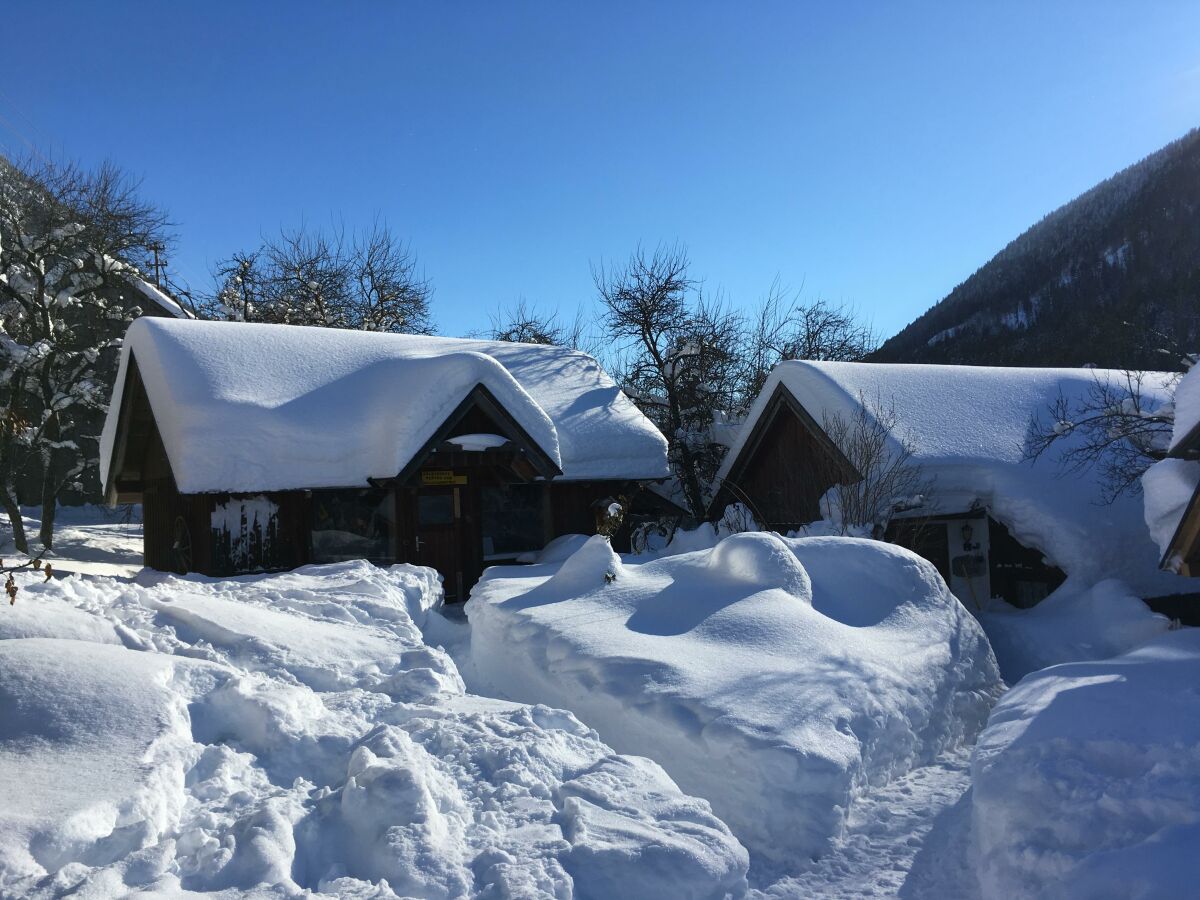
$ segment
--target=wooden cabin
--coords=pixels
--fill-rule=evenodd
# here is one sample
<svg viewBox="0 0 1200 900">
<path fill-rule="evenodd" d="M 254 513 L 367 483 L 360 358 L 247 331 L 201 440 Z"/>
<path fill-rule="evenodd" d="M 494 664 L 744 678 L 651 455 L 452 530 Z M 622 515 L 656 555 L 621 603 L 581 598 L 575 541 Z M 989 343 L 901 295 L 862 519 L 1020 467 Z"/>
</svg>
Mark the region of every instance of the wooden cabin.
<svg viewBox="0 0 1200 900">
<path fill-rule="evenodd" d="M 1093 369 L 1027 369 L 791 361 L 780 364 L 765 384 L 719 472 L 711 513 L 715 519 L 732 503 L 742 503 L 762 526 L 786 534 L 828 517 L 822 502 L 834 486 L 859 483 L 863 476 L 852 460 L 853 450 L 838 445 L 830 435 L 834 421 L 851 422 L 863 413 L 893 422 L 887 441 L 888 454 L 908 451 L 928 489 L 882 516 L 876 536 L 904 545 L 933 562 L 956 596 L 972 607 L 997 596 L 1022 609 L 1039 603 L 1074 573 L 1086 580 L 1154 573 L 1156 556 L 1135 497 L 1102 505 L 1098 471 L 1068 471 L 1054 459 L 1062 447 L 1035 463 L 1026 459 L 1025 444 L 1033 418 L 1048 415 L 1059 395 L 1083 397 L 1101 379 L 1120 375 Z M 1167 377 L 1150 374 L 1144 386 L 1147 400 L 1168 400 Z"/>
<path fill-rule="evenodd" d="M 442 574 L 448 600 L 463 600 L 485 567 L 534 553 L 559 534 L 598 532 L 615 500 L 632 515 L 663 502 L 643 486 L 668 477 L 666 441 L 589 355 L 557 347 L 243 323 L 140 320 L 131 325 L 124 347 L 120 375 L 102 440 L 102 471 L 108 501 L 143 503 L 145 565 L 172 572 L 224 576 L 363 558 L 385 566 L 399 561 L 429 566 Z"/>
</svg>

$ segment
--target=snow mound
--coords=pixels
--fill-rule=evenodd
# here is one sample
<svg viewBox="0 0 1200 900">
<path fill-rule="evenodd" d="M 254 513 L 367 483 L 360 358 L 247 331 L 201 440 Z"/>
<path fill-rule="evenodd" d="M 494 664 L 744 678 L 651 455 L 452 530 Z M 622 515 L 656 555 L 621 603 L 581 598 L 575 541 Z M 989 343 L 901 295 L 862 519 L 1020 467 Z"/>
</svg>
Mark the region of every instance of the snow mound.
<svg viewBox="0 0 1200 900">
<path fill-rule="evenodd" d="M 566 558 L 551 576 L 550 583 L 561 593 L 586 592 L 616 579 L 622 571 L 622 564 L 607 538 L 601 535 L 595 535 L 588 538 L 579 549 Z"/>
<path fill-rule="evenodd" d="M 570 713 L 469 695 L 445 651 L 425 644 L 419 627 L 440 597 L 438 579 L 429 569 L 348 563 L 224 581 L 147 574 L 135 583 L 98 578 L 22 584 L 14 618 L 0 640 L 0 787 L 21 801 L 0 808 L 0 896 L 230 893 L 291 896 L 310 891 L 348 897 L 605 897 L 618 884 L 624 897 L 735 897 L 746 891 L 747 854 L 703 800 L 683 795 L 663 770 L 649 760 L 618 756 Z"/>
<path fill-rule="evenodd" d="M 703 796 L 764 865 L 784 868 L 825 849 L 843 827 L 848 810 L 866 786 L 882 784 L 969 740 L 981 729 L 1001 685 L 994 658 L 978 624 L 949 593 L 931 565 L 903 549 L 875 542 L 836 538 L 785 540 L 769 533 L 730 536 L 715 548 L 644 561 L 626 557 L 612 582 L 601 579 L 601 569 L 613 566 L 607 545 L 593 539 L 555 572 L 549 567 L 489 569 L 466 607 L 471 626 L 470 668 L 482 689 L 510 698 L 567 707 L 597 729 L 615 748 L 657 759 L 685 790 Z"/>
<path fill-rule="evenodd" d="M 563 562 L 577 551 L 589 540 L 589 536 L 580 534 L 566 534 L 553 539 L 541 550 L 523 554 L 517 558 L 517 562 L 525 564 L 550 564 Z"/>
<path fill-rule="evenodd" d="M 1061 665 L 1030 675 L 1001 700 L 977 746 L 973 761 L 973 816 L 982 894 L 987 898 L 1054 897 L 1071 898 L 1177 897 L 1193 895 L 1200 868 L 1195 846 L 1200 836 L 1200 692 L 1200 631 L 1187 629 L 1166 634 L 1126 655 L 1108 661 Z"/>
<path fill-rule="evenodd" d="M 979 615 L 1006 680 L 1014 684 L 1029 673 L 1059 663 L 1108 658 L 1124 653 L 1164 633 L 1170 624 L 1167 618 L 1152 611 L 1119 580 L 1105 580 L 1087 590 L 1077 590 L 1069 583 L 1032 608 L 1020 610 L 1000 602 L 992 604 Z"/>
<path fill-rule="evenodd" d="M 789 547 L 773 533 L 757 532 L 733 535 L 716 545 L 708 555 L 708 565 L 715 578 L 723 578 L 746 585 L 767 589 L 778 588 L 811 605 L 812 600 L 812 587 L 807 573 Z"/>
</svg>

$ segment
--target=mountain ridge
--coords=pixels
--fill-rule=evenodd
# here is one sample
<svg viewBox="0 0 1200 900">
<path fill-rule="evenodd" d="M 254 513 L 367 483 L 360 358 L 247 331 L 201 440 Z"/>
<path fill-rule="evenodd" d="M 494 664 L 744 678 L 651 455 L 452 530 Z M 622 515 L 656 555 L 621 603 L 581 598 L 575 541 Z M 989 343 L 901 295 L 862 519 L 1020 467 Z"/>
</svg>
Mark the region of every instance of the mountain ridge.
<svg viewBox="0 0 1200 900">
<path fill-rule="evenodd" d="M 1175 360 L 1163 355 L 1161 334 L 1180 346 L 1194 348 L 1200 335 L 1200 131 L 1199 127 L 1094 186 L 1029 227 L 935 305 L 887 341 L 870 358 L 875 361 L 1040 366 L 1093 364 L 1113 368 L 1175 368 Z"/>
</svg>

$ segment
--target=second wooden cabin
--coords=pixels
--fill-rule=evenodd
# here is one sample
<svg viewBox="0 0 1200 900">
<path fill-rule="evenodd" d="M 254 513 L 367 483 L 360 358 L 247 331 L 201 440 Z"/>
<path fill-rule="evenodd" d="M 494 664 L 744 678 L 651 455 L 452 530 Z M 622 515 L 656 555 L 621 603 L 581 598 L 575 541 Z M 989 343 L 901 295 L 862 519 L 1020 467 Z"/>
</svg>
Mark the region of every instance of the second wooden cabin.
<svg viewBox="0 0 1200 900">
<path fill-rule="evenodd" d="M 789 361 L 776 367 L 753 406 L 719 473 L 714 516 L 731 503 L 743 503 L 762 526 L 783 532 L 800 529 L 826 517 L 830 489 L 879 475 L 859 470 L 861 454 L 833 439 L 838 429 L 862 419 L 889 424 L 883 450 L 892 456 L 907 449 L 927 484 L 921 497 L 909 497 L 890 517 L 884 537 L 909 547 L 935 564 L 955 595 L 973 607 L 997 596 L 1018 607 L 1033 607 L 1071 577 L 1084 586 L 1109 577 L 1120 578 L 1145 598 L 1189 589 L 1158 571 L 1158 553 L 1144 522 L 1141 500 L 1134 492 L 1103 503 L 1102 466 L 1071 468 L 1062 455 L 1078 438 L 1068 434 L 1037 462 L 1026 458 L 1027 439 L 1036 418 L 1046 424 L 1060 398 L 1076 406 L 1107 386 L 1120 394 L 1130 374 L 1096 369 L 1050 369 Z M 1150 409 L 1169 402 L 1171 375 L 1147 372 L 1138 387 Z"/>
</svg>

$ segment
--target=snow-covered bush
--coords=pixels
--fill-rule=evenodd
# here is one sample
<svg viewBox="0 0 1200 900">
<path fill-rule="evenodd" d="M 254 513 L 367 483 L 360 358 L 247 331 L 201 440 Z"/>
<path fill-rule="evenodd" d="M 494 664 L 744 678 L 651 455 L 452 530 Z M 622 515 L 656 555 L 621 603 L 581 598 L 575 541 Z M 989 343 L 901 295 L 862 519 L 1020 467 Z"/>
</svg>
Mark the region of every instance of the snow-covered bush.
<svg viewBox="0 0 1200 900">
<path fill-rule="evenodd" d="M 582 717 L 621 751 L 652 756 L 687 790 L 704 796 L 744 843 L 768 864 L 785 868 L 824 849 L 842 828 L 849 808 L 863 788 L 883 783 L 974 737 L 1001 685 L 994 658 L 979 625 L 948 591 L 931 564 L 893 545 L 845 538 L 783 539 L 771 533 L 743 533 L 701 550 L 646 560 L 617 558 L 603 538 L 594 537 L 559 567 L 490 569 L 474 590 L 466 610 L 471 624 L 471 659 L 480 689 L 521 700 L 564 706 Z"/>
</svg>

